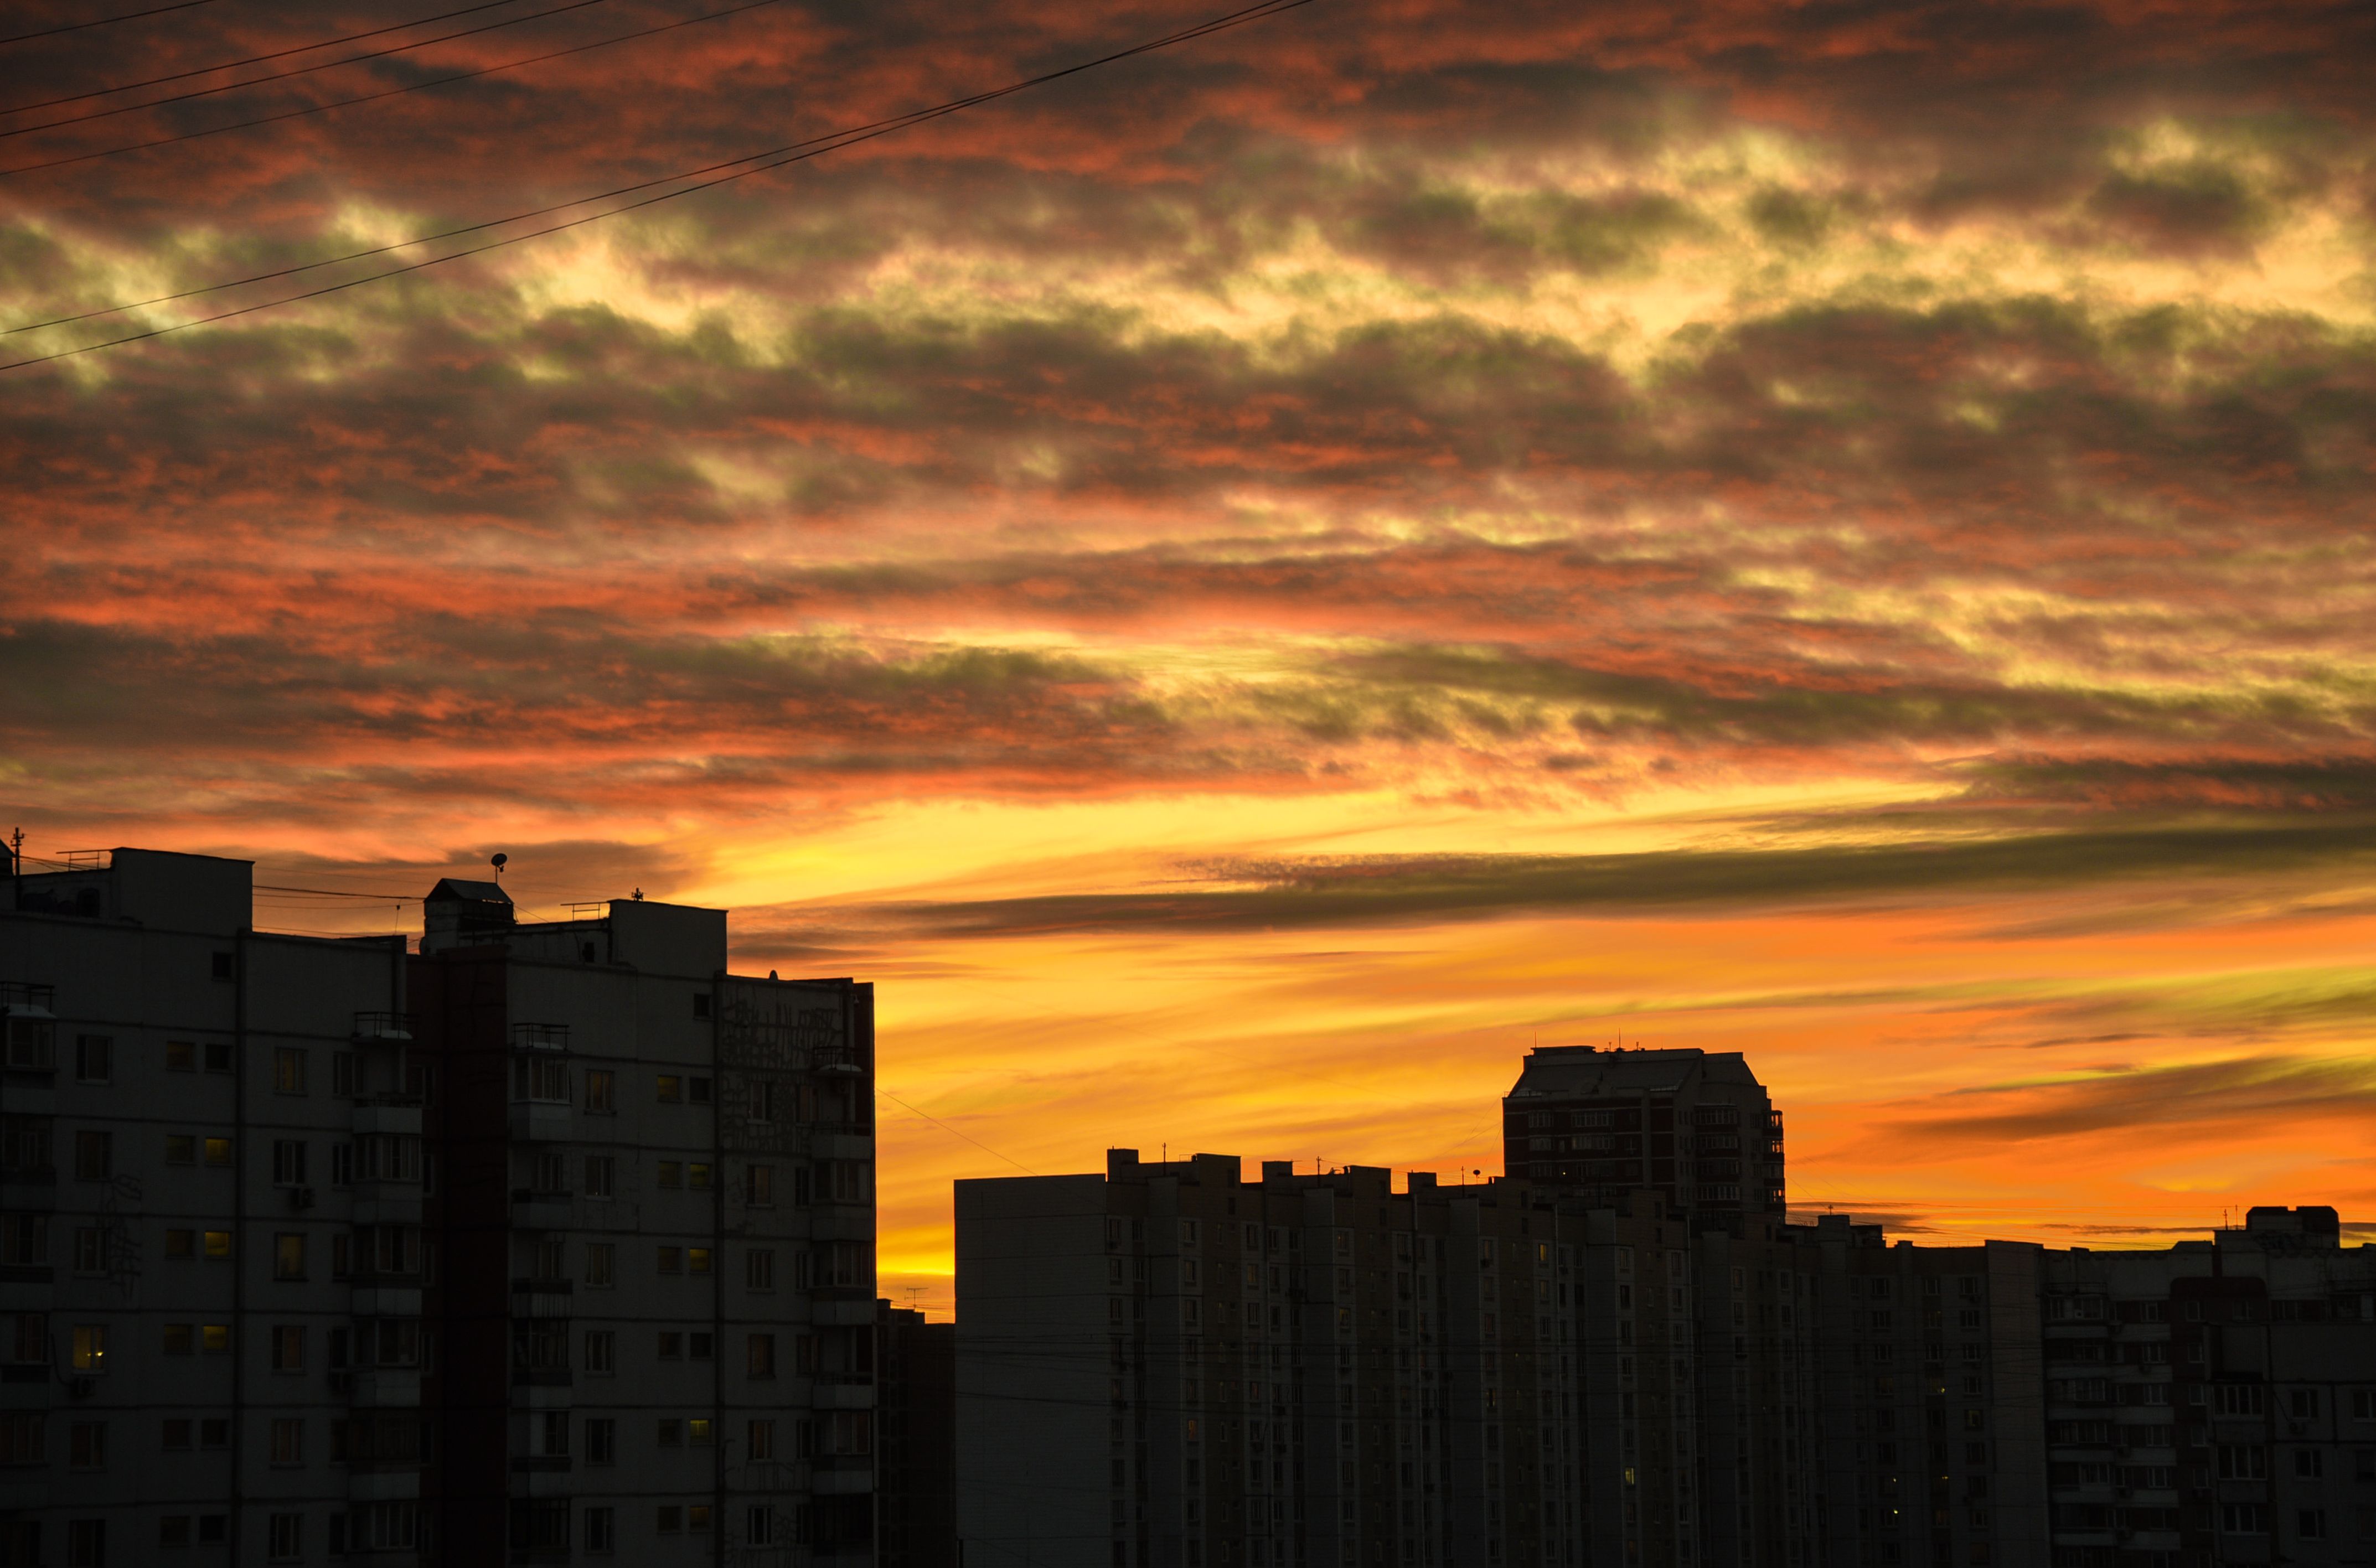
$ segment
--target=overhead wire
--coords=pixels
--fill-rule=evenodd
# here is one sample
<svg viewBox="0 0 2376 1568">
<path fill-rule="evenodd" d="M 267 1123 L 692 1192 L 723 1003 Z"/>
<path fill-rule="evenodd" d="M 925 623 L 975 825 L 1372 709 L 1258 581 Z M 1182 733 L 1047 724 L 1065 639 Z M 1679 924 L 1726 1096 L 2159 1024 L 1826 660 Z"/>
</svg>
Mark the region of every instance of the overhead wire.
<svg viewBox="0 0 2376 1568">
<path fill-rule="evenodd" d="M 124 92 L 271 61 L 373 37 L 397 32 L 460 16 L 516 4 L 519 0 L 480 0 L 477 4 L 426 17 L 243 58 L 45 100 L 0 108 L 0 114 L 10 114 Z M 308 69 L 327 69 L 335 62 Z M 262 77 L 259 81 L 270 81 L 279 77 Z M 529 20 L 534 17 L 523 17 L 514 20 Z"/>
<path fill-rule="evenodd" d="M 245 279 L 258 281 L 494 228 L 653 187 L 698 179 L 696 183 L 602 211 L 280 298 L 57 351 L 0 363 L 0 371 L 19 369 L 153 339 L 323 296 L 595 222 L 817 157 L 1111 64 L 1236 28 L 1312 4 L 1313 0 L 1258 0 L 1257 4 L 1109 54 L 882 121 L 833 133 L 539 209 Z M 19 332 L 139 307 L 125 305 L 11 329 Z M 233 282 L 160 298 L 156 303 L 240 286 Z"/>
<path fill-rule="evenodd" d="M 372 60 L 603 4 L 610 0 L 567 0 L 563 4 L 542 10 L 323 63 L 173 94 L 137 103 L 119 105 L 37 124 L 0 130 L 0 139 L 158 108 Z"/>
<path fill-rule="evenodd" d="M 213 3 L 215 0 L 176 0 L 174 3 L 129 13 L 65 24 L 0 38 L 0 47 L 6 45 L 188 9 Z"/>
</svg>

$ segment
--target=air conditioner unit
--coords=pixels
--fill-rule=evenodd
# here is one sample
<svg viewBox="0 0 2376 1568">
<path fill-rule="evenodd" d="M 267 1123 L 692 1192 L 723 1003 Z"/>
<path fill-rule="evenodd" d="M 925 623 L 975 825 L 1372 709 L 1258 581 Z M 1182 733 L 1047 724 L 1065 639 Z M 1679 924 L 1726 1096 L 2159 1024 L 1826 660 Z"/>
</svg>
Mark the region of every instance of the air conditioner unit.
<svg viewBox="0 0 2376 1568">
<path fill-rule="evenodd" d="M 89 1398 L 95 1389 L 95 1381 L 89 1377 L 73 1377 L 66 1380 L 66 1385 L 70 1397 L 77 1399 Z"/>
</svg>

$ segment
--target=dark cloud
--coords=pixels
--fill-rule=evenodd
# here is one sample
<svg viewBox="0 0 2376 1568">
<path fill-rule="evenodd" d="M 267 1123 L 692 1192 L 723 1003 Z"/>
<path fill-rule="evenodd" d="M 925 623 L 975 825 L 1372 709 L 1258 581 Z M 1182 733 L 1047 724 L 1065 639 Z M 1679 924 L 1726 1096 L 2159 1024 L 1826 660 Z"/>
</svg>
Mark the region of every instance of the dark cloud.
<svg viewBox="0 0 2376 1568">
<path fill-rule="evenodd" d="M 1915 900 L 1944 895 L 2045 890 L 2123 879 L 2280 875 L 2311 871 L 2363 875 L 2376 847 L 2376 823 L 2338 821 L 2313 825 L 2256 824 L 2091 833 L 2045 833 L 1978 841 L 1825 846 L 1763 850 L 1678 850 L 1597 856 L 1388 856 L 1343 861 L 1213 863 L 1194 868 L 1203 879 L 1253 886 L 876 906 L 865 913 L 902 928 L 942 936 L 977 937 L 1158 929 L 1235 931 L 1417 923 L 1557 911 L 1601 914 L 1628 909 L 1785 906 L 1821 900 Z"/>
<path fill-rule="evenodd" d="M 2281 1124 L 2334 1118 L 2361 1120 L 2376 1113 L 2376 1062 L 2364 1057 L 2334 1058 L 2263 1055 L 2163 1066 L 2134 1068 L 2038 1084 L 2011 1084 L 1956 1091 L 1895 1121 L 1895 1131 L 1911 1139 L 1960 1143 L 2022 1143 L 2149 1127 L 2195 1126 L 2239 1123 Z"/>
</svg>

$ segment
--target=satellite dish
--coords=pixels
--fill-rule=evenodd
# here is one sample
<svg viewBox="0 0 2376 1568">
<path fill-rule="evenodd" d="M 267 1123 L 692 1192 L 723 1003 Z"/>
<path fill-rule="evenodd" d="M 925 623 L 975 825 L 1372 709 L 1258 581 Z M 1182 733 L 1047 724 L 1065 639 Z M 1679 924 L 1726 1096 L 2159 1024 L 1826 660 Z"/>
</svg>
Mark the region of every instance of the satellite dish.
<svg viewBox="0 0 2376 1568">
<path fill-rule="evenodd" d="M 491 858 L 491 863 L 499 877 L 507 863 L 508 858 L 506 854 L 498 852 Z"/>
</svg>

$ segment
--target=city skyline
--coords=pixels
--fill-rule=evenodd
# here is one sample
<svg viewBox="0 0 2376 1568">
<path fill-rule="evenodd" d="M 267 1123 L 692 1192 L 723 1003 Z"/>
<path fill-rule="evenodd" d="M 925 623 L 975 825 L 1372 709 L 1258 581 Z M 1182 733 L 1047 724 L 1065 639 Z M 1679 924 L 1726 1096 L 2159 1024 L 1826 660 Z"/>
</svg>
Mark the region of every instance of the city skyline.
<svg viewBox="0 0 2376 1568">
<path fill-rule="evenodd" d="M 2146 1244 L 2267 1202 L 2376 1210 L 2364 1131 L 2376 1102 L 2376 723 L 2370 711 L 2376 137 L 2366 100 L 2376 23 L 2365 7 L 1854 6 L 1349 8 L 1323 0 L 732 185 L 332 296 L 0 374 L 10 571 L 0 581 L 2 816 L 37 861 L 125 844 L 255 859 L 261 922 L 303 931 L 412 931 L 438 878 L 504 876 L 526 911 L 643 895 L 734 912 L 734 965 L 880 985 L 885 1293 L 946 1311 L 952 1179 L 1096 1169 L 1111 1144 L 1454 1173 L 1499 1170 L 1498 1099 L 1528 1048 L 1614 1042 L 1745 1052 L 1790 1120 L 1792 1197 L 1928 1239 Z M 209 68 L 410 18 L 388 5 L 297 14 L 232 0 L 6 45 L 29 90 L 0 128 L 0 327 L 56 320 L 549 206 L 1088 61 L 1208 18 L 1194 9 L 765 6 L 714 16 L 624 0 L 392 53 L 138 114 L 82 115 L 226 80 Z M 0 338 L 9 362 L 278 296 L 264 284 Z M 209 127 L 386 89 L 392 96 L 214 135 Z"/>
</svg>

